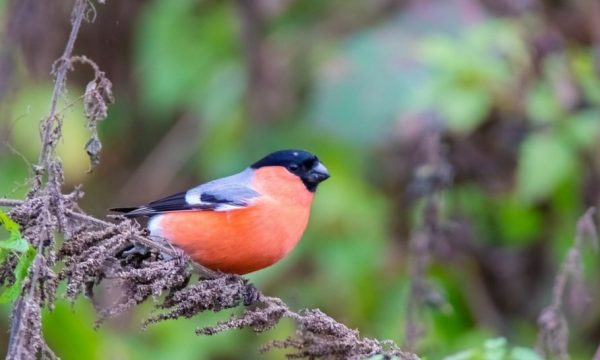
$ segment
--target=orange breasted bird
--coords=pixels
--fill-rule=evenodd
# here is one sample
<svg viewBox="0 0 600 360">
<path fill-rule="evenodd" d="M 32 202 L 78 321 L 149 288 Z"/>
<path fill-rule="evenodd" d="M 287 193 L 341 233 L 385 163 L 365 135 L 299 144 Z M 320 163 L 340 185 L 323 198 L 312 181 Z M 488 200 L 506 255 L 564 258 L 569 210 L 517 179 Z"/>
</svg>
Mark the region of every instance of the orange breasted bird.
<svg viewBox="0 0 600 360">
<path fill-rule="evenodd" d="M 110 210 L 122 212 L 128 217 L 150 216 L 148 225 L 151 235 L 161 237 L 180 248 L 195 261 L 211 269 L 230 273 L 245 274 L 270 266 L 280 260 L 292 250 L 300 239 L 308 223 L 311 205 L 317 186 L 329 177 L 328 171 L 315 155 L 301 150 L 281 150 L 268 155 L 237 174 L 211 181 L 188 190 L 151 202 L 147 205 L 133 208 L 119 208 Z"/>
</svg>

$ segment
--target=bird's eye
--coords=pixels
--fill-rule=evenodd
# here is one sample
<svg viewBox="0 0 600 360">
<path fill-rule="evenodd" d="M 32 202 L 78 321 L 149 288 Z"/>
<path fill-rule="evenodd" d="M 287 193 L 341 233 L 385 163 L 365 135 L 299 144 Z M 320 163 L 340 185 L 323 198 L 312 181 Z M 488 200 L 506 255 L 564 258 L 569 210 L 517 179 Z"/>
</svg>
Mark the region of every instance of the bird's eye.
<svg viewBox="0 0 600 360">
<path fill-rule="evenodd" d="M 298 164 L 292 163 L 287 166 L 288 170 L 292 171 L 293 172 L 297 170 L 298 170 L 299 166 Z"/>
</svg>

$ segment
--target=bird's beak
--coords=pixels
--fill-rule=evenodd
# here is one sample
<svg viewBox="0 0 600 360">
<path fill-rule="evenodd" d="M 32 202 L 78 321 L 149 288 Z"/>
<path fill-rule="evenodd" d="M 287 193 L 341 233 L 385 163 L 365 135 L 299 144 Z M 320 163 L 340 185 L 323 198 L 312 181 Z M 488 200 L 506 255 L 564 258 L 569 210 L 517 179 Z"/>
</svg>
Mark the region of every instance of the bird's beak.
<svg viewBox="0 0 600 360">
<path fill-rule="evenodd" d="M 310 180 L 315 183 L 319 183 L 323 181 L 324 181 L 330 177 L 330 175 L 326 167 L 320 162 L 310 170 L 309 175 Z"/>
</svg>

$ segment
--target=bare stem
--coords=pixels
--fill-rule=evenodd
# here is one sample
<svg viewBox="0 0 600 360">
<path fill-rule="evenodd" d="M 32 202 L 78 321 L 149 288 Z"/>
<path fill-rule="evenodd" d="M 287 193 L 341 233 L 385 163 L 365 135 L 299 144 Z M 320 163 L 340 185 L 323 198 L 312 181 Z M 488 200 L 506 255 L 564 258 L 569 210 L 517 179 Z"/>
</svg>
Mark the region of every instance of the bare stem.
<svg viewBox="0 0 600 360">
<path fill-rule="evenodd" d="M 593 360 L 600 360 L 600 345 L 599 345 L 594 355 Z"/>
<path fill-rule="evenodd" d="M 30 269 L 29 280 L 28 284 L 26 286 L 26 292 L 22 293 L 15 304 L 11 317 L 11 323 L 10 336 L 6 360 L 15 360 L 24 358 L 22 352 L 26 347 L 22 345 L 23 341 L 26 340 L 22 333 L 24 319 L 27 319 L 27 308 L 31 306 L 30 301 L 34 296 L 39 276 L 39 269 L 43 260 L 43 242 L 40 242 L 38 246 L 36 255 Z"/>
<path fill-rule="evenodd" d="M 20 205 L 24 202 L 23 200 L 11 199 L 4 198 L 0 198 L 0 207 L 12 207 Z"/>
<path fill-rule="evenodd" d="M 42 148 L 39 155 L 38 165 L 34 167 L 35 179 L 33 190 L 39 192 L 42 182 L 42 174 L 48 171 L 50 163 L 50 155 L 53 151 L 60 136 L 60 120 L 57 114 L 57 103 L 63 92 L 70 65 L 70 59 L 77 36 L 88 4 L 87 0 L 75 0 L 71 16 L 72 28 L 64 52 L 53 71 L 55 78 L 55 82 L 48 115 L 41 123 L 41 136 Z M 24 333 L 23 329 L 28 326 L 25 322 L 33 318 L 41 317 L 40 308 L 35 295 L 37 289 L 41 286 L 38 282 L 45 262 L 44 249 L 46 239 L 37 243 L 37 251 L 33 262 L 28 272 L 28 279 L 26 285 L 21 289 L 21 293 L 14 306 L 11 316 L 11 324 L 9 345 L 6 359 L 20 359 L 25 357 L 24 350 L 34 353 L 38 351 L 44 353 L 46 346 L 42 340 L 40 345 L 42 349 L 27 349 L 26 341 L 30 340 L 31 334 Z M 1 206 L 18 206 L 20 202 L 3 199 Z M 47 228 L 44 232 L 44 237 L 50 240 L 53 236 L 53 229 Z M 50 174 L 50 178 L 61 175 L 55 174 Z M 36 331 L 41 333 L 39 326 Z"/>
<path fill-rule="evenodd" d="M 538 318 L 538 326 L 539 328 L 537 348 L 538 352 L 546 356 L 553 356 L 559 359 L 569 359 L 568 348 L 569 330 L 565 314 L 565 307 L 563 303 L 569 281 L 581 278 L 582 268 L 581 257 L 585 240 L 589 239 L 596 248 L 597 235 L 593 219 L 596 210 L 592 206 L 579 218 L 576 228 L 573 244 L 569 250 L 566 258 L 561 265 L 559 273 L 556 275 L 552 291 L 552 301 L 550 305 L 543 309 Z M 594 356 L 600 356 L 598 353 Z"/>
<path fill-rule="evenodd" d="M 52 134 L 55 127 L 57 113 L 56 112 L 58 100 L 62 94 L 65 85 L 67 74 L 71 65 L 70 60 L 74 46 L 87 6 L 87 0 L 76 0 L 72 12 L 72 27 L 63 55 L 57 61 L 57 66 L 53 71 L 55 75 L 55 83 L 49 112 L 42 125 L 42 148 L 39 156 L 38 165 L 46 169 L 51 151 L 55 148 L 56 140 L 52 138 Z"/>
<path fill-rule="evenodd" d="M 451 170 L 443 155 L 440 136 L 436 131 L 432 132 L 423 137 L 421 151 L 423 158 L 422 167 L 430 167 L 433 171 L 429 179 L 420 179 L 417 175 L 412 182 L 425 181 L 430 183 L 428 191 L 424 194 L 425 204 L 423 211 L 423 225 L 409 238 L 409 268 L 411 283 L 409 290 L 409 296 L 406 306 L 406 319 L 404 329 L 404 347 L 409 351 L 413 351 L 419 339 L 425 335 L 427 329 L 419 320 L 419 316 L 432 293 L 432 289 L 427 277 L 427 270 L 432 257 L 432 251 L 436 241 L 440 240 L 439 232 L 440 222 L 439 215 L 441 204 L 440 194 L 449 183 L 451 178 Z"/>
</svg>

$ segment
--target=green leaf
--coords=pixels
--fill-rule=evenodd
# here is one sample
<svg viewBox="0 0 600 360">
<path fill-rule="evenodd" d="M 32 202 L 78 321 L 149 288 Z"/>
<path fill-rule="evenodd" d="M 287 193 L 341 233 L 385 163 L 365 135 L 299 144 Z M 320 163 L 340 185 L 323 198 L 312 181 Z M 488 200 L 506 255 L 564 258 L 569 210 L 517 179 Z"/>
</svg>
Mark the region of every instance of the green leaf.
<svg viewBox="0 0 600 360">
<path fill-rule="evenodd" d="M 444 360 L 543 360 L 534 350 L 523 347 L 509 347 L 506 338 L 493 338 L 485 341 L 483 347 L 479 347 L 467 350 L 445 357 Z"/>
<path fill-rule="evenodd" d="M 502 244 L 513 245 L 519 245 L 521 246 L 530 244 L 536 240 L 541 228 L 543 227 L 543 218 L 535 209 L 519 201 L 513 197 L 501 198 L 493 207 L 496 211 L 494 215 L 498 222 L 498 230 L 499 238 Z"/>
<path fill-rule="evenodd" d="M 9 250 L 13 250 L 19 252 L 24 252 L 28 249 L 29 245 L 27 241 L 21 237 L 19 229 L 19 225 L 11 219 L 4 213 L 0 210 L 0 223 L 9 233 L 9 238 L 6 240 L 0 242 L 0 249 Z M 0 250 L 0 260 L 4 259 L 5 255 Z"/>
<path fill-rule="evenodd" d="M 600 82 L 598 79 L 596 67 L 596 57 L 592 49 L 588 48 L 589 49 L 582 50 L 575 52 L 572 60 L 574 73 L 578 83 L 581 87 L 587 99 L 597 106 L 600 102 Z"/>
<path fill-rule="evenodd" d="M 569 145 L 556 135 L 551 133 L 546 133 L 542 134 L 535 134 L 529 137 L 523 144 L 521 148 L 520 158 L 517 179 L 517 193 L 526 200 L 533 201 L 544 199 L 552 193 L 562 181 L 568 178 L 574 169 L 577 161 L 573 150 Z"/>
<path fill-rule="evenodd" d="M 30 246 L 24 254 L 20 256 L 19 261 L 15 269 L 15 282 L 9 287 L 3 290 L 0 294 L 0 303 L 8 303 L 14 301 L 18 296 L 21 290 L 22 284 L 24 280 L 27 276 L 31 265 L 32 264 L 36 254 L 36 252 L 34 248 Z"/>
<path fill-rule="evenodd" d="M 471 349 L 473 350 L 469 350 L 463 351 L 446 357 L 442 360 L 472 360 L 477 359 L 479 354 L 478 351 Z"/>
<path fill-rule="evenodd" d="M 485 357 L 484 355 L 485 360 L 501 360 L 505 358 L 506 352 L 507 342 L 505 338 L 498 338 L 486 340 L 484 345 L 485 351 Z"/>
<path fill-rule="evenodd" d="M 595 109 L 591 110 L 583 110 L 571 115 L 566 119 L 565 128 L 565 133 L 571 143 L 572 142 L 575 147 L 586 150 L 590 149 L 597 145 L 600 134 L 600 112 Z"/>
<path fill-rule="evenodd" d="M 16 223 L 9 217 L 4 212 L 0 211 L 0 225 L 2 225 L 11 235 L 11 236 L 15 235 L 20 236 L 20 233 L 18 224 Z"/>
<path fill-rule="evenodd" d="M 526 100 L 527 106 L 527 111 L 528 115 L 533 121 L 541 123 L 548 122 L 548 123 L 558 121 L 564 113 L 555 97 L 552 89 L 548 83 L 539 81 L 529 93 Z"/>
<path fill-rule="evenodd" d="M 11 219 L 4 213 L 0 210 L 0 225 L 9 232 L 9 238 L 0 242 L 0 261 L 4 261 L 11 252 L 16 252 L 21 254 L 15 269 L 15 280 L 13 284 L 0 292 L 0 303 L 6 303 L 14 301 L 19 294 L 24 280 L 27 276 L 30 267 L 36 254 L 35 250 L 21 235 L 18 224 Z"/>
<path fill-rule="evenodd" d="M 515 347 L 511 350 L 509 359 L 514 360 L 543 360 L 541 356 L 533 350 L 528 348 L 522 347 Z"/>
<path fill-rule="evenodd" d="M 491 107 L 491 100 L 487 94 L 479 89 L 462 88 L 447 89 L 446 93 L 440 101 L 440 109 L 444 117 L 447 121 L 448 129 L 461 133 L 468 133 L 475 129 L 485 118 Z"/>
</svg>

